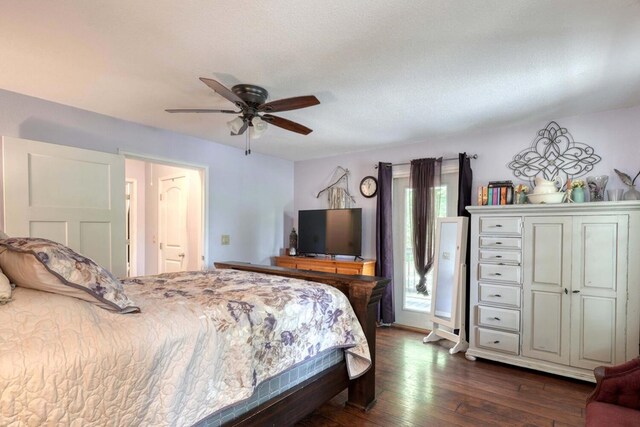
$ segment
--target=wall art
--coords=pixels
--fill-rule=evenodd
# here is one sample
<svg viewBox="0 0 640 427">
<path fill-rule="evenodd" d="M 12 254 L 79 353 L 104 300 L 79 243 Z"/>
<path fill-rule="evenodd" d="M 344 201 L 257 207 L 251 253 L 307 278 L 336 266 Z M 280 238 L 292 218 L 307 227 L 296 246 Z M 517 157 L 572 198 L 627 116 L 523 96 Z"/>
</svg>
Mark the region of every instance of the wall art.
<svg viewBox="0 0 640 427">
<path fill-rule="evenodd" d="M 535 177 L 540 176 L 547 180 L 552 180 L 559 177 L 564 181 L 585 175 L 593 169 L 594 165 L 601 161 L 601 157 L 595 154 L 594 149 L 589 145 L 579 142 L 575 142 L 568 130 L 559 126 L 555 121 L 551 121 L 544 129 L 539 130 L 536 137 L 531 146 L 515 155 L 513 159 L 507 166 L 517 178 L 533 182 Z"/>
</svg>

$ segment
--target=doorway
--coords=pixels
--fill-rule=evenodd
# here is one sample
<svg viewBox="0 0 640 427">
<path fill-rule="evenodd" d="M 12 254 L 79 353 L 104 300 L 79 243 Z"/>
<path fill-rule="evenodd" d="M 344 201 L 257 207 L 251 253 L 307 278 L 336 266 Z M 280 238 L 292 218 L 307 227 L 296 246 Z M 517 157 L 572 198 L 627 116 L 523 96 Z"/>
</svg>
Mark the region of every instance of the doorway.
<svg viewBox="0 0 640 427">
<path fill-rule="evenodd" d="M 432 309 L 432 290 L 433 276 L 432 271 L 427 274 L 426 283 L 428 295 L 423 294 L 416 291 L 416 286 L 419 281 L 419 276 L 415 270 L 412 245 L 413 234 L 411 221 L 412 203 L 411 190 L 409 186 L 409 167 L 402 167 L 394 170 L 393 183 L 393 202 L 394 270 L 394 300 L 396 323 L 418 329 L 431 329 L 431 323 L 428 319 Z M 442 166 L 441 184 L 436 190 L 436 197 L 439 206 L 438 217 L 455 216 L 457 211 L 458 189 L 458 168 Z"/>
<path fill-rule="evenodd" d="M 127 156 L 125 162 L 126 180 L 137 182 L 135 194 L 138 203 L 131 203 L 131 209 L 135 211 L 135 229 L 128 233 L 132 238 L 128 248 L 131 252 L 132 265 L 129 270 L 131 275 L 149 275 L 170 272 L 200 270 L 205 268 L 205 213 L 206 209 L 205 196 L 205 169 L 191 166 Z"/>
<path fill-rule="evenodd" d="M 137 232 L 138 228 L 137 223 L 137 180 L 128 177 L 125 182 L 125 206 L 126 212 L 125 223 L 126 245 L 126 273 L 127 277 L 133 277 L 137 276 Z"/>
</svg>

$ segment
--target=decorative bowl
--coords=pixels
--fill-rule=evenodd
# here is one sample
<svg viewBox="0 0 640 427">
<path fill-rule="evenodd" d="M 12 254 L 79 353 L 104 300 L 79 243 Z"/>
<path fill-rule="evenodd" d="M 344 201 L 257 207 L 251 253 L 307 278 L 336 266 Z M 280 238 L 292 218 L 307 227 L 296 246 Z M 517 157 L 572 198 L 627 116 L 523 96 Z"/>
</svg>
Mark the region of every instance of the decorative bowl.
<svg viewBox="0 0 640 427">
<path fill-rule="evenodd" d="M 532 194 L 528 194 L 527 197 L 530 203 L 535 204 L 555 204 L 562 203 L 565 197 L 565 192 L 553 192 L 555 193 Z"/>
</svg>

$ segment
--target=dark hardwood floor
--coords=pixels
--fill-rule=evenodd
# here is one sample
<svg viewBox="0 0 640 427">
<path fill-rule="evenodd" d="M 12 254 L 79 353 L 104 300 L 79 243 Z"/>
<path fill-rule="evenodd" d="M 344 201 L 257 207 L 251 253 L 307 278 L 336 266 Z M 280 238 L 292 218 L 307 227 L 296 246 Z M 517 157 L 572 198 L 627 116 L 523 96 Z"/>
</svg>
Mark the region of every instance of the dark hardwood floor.
<svg viewBox="0 0 640 427">
<path fill-rule="evenodd" d="M 377 340 L 377 403 L 368 413 L 344 406 L 347 394 L 343 392 L 298 423 L 298 427 L 315 426 L 481 426 L 580 426 L 584 425 L 584 413 L 585 399 L 594 388 L 593 384 L 481 360 L 473 362 L 466 360 L 463 354 L 450 355 L 447 348 L 436 343 L 422 344 L 423 334 L 392 328 L 378 329 Z"/>
</svg>

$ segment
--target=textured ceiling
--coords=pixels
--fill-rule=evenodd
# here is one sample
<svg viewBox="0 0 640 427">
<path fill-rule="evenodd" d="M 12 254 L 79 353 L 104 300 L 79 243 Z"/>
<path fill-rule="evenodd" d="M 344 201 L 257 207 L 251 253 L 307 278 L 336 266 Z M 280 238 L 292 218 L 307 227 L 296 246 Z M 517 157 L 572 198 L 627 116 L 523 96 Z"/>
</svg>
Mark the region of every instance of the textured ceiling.
<svg viewBox="0 0 640 427">
<path fill-rule="evenodd" d="M 391 1 L 387 0 L 260 1 L 90 0 L 0 0 L 0 88 L 156 127 L 163 128 L 242 148 L 244 137 L 231 137 L 225 124 L 230 115 L 167 114 L 164 108 L 229 108 L 233 106 L 199 81 L 200 76 L 216 79 L 229 87 L 239 82 L 263 85 L 274 99 L 313 94 L 321 100 L 320 106 L 277 114 L 311 127 L 315 131 L 306 137 L 271 126 L 267 133 L 253 144 L 253 151 L 296 160 L 415 142 L 480 129 L 612 109 L 640 104 L 640 0 L 599 1 L 581 0 L 546 1 L 490 0 Z"/>
</svg>

